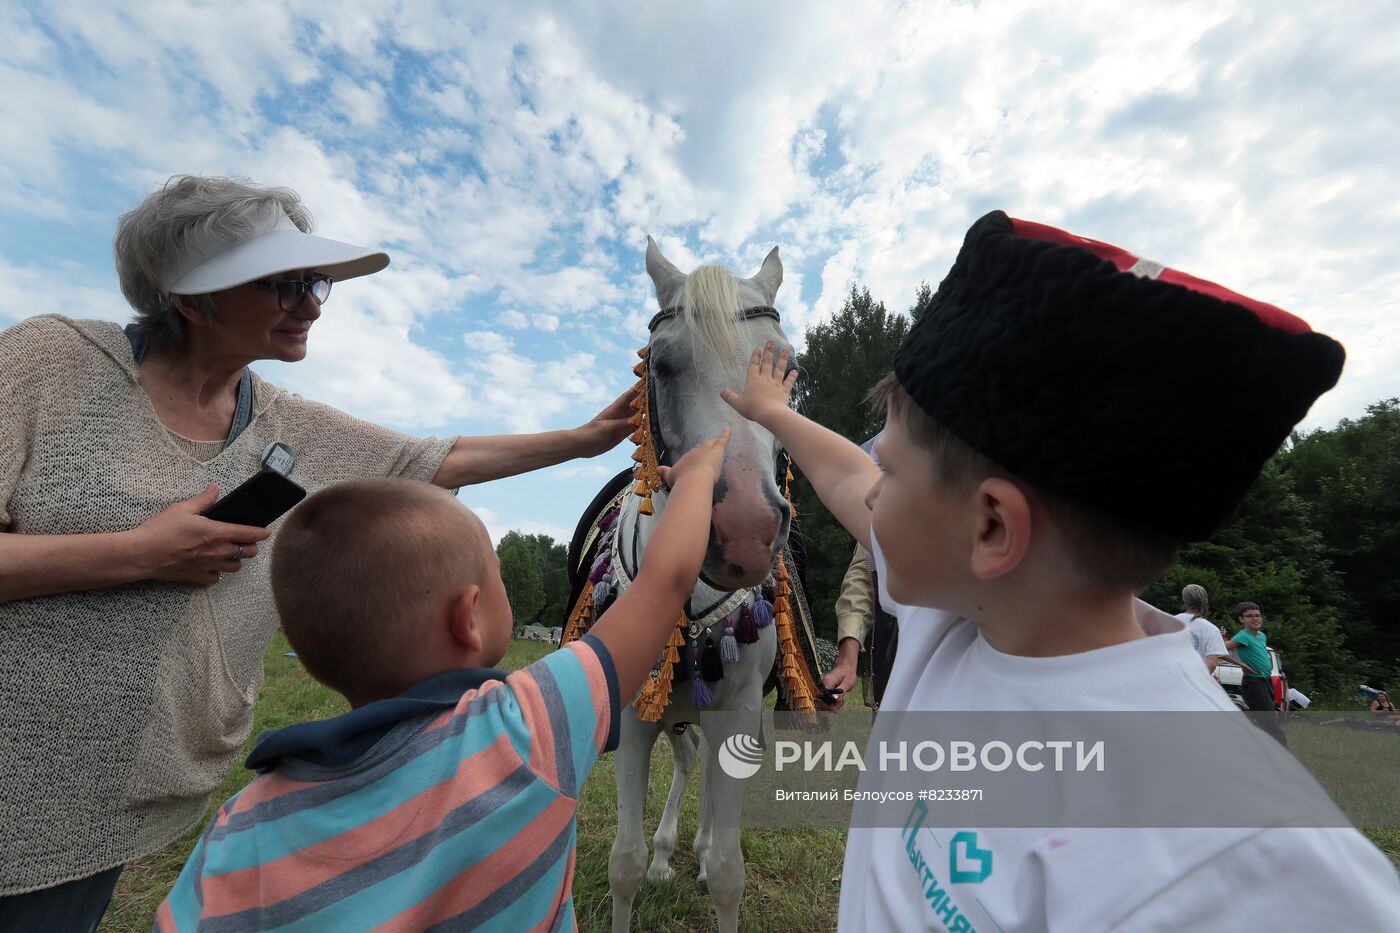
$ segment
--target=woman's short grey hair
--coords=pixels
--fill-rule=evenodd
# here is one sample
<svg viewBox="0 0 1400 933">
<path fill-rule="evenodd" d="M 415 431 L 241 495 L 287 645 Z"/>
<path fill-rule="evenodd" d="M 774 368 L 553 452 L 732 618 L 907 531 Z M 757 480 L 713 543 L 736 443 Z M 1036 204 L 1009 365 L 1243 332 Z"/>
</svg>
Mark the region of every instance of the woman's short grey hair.
<svg viewBox="0 0 1400 933">
<path fill-rule="evenodd" d="M 1190 584 L 1183 588 L 1181 596 L 1183 604 L 1187 610 L 1191 611 L 1200 616 L 1205 616 L 1209 610 L 1208 594 L 1205 588 L 1198 584 Z"/>
<path fill-rule="evenodd" d="M 180 254 L 188 248 L 213 256 L 265 228 L 270 214 L 281 211 L 304 232 L 310 232 L 314 221 L 296 193 L 289 188 L 259 186 L 246 179 L 177 175 L 119 219 L 114 239 L 114 255 L 122 293 L 136 312 L 135 323 L 153 340 L 182 343 L 187 333 L 184 319 L 159 284 Z M 192 296 L 196 308 L 212 319 L 215 304 L 209 295 Z"/>
</svg>

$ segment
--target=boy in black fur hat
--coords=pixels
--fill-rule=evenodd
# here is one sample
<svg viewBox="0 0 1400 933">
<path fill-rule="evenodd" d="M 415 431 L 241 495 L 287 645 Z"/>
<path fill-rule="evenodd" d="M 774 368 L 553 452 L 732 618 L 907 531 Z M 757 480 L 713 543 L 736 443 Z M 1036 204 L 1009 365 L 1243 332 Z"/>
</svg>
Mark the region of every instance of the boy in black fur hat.
<svg viewBox="0 0 1400 933">
<path fill-rule="evenodd" d="M 872 553 L 884 603 L 900 617 L 900 647 L 881 710 L 1164 710 L 1236 712 L 1202 667 L 1182 623 L 1134 598 L 1171 563 L 1182 543 L 1209 536 L 1234 510 L 1263 466 L 1318 396 L 1336 384 L 1344 358 L 1342 347 L 1285 311 L 1099 242 L 994 212 L 974 224 L 950 273 L 896 355 L 893 373 L 875 390 L 888 412 L 874 458 L 787 407 L 796 369 L 770 345 L 754 353 L 744 393 L 725 398 L 783 442 L 834 516 Z M 958 880 L 956 848 L 943 830 L 852 829 L 847 840 L 840 929 L 1051 930 L 1280 928 L 1384 929 L 1400 918 L 1400 882 L 1387 860 L 1353 829 L 1262 828 L 1042 830 L 985 828 L 969 835 L 983 870 L 975 881 Z M 1183 453 L 1177 435 L 1184 421 L 1200 426 L 1200 444 Z M 1210 357 L 1190 381 L 1179 378 L 1180 357 Z M 1273 743 L 1242 724 L 1241 745 Z"/>
</svg>

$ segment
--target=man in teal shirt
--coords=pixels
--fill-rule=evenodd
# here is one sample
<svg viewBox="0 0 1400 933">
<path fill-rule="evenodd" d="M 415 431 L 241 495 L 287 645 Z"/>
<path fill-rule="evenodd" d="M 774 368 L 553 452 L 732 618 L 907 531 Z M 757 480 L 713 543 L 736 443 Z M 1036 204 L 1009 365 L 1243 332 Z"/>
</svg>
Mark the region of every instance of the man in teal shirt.
<svg viewBox="0 0 1400 933">
<path fill-rule="evenodd" d="M 1235 609 L 1236 619 L 1244 627 L 1226 642 L 1227 649 L 1233 651 L 1247 668 L 1241 687 L 1243 697 L 1251 712 L 1259 714 L 1251 717 L 1252 721 L 1286 746 L 1287 742 L 1278 720 L 1270 677 L 1272 667 L 1267 647 L 1267 636 L 1262 632 L 1263 618 L 1261 608 L 1254 602 L 1240 602 Z"/>
</svg>

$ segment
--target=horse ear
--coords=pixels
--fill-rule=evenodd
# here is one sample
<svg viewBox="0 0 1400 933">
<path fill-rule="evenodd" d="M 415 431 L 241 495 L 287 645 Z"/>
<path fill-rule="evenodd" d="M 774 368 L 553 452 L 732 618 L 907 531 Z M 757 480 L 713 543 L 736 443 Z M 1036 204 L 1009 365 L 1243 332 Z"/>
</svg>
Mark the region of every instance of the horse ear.
<svg viewBox="0 0 1400 933">
<path fill-rule="evenodd" d="M 768 303 L 772 305 L 783 278 L 783 269 L 779 254 L 779 248 L 775 245 L 764 260 L 760 269 L 749 281 L 765 296 Z"/>
<path fill-rule="evenodd" d="M 664 308 L 684 287 L 686 276 L 662 254 L 653 238 L 648 234 L 645 263 L 647 272 L 654 284 L 659 304 Z"/>
</svg>

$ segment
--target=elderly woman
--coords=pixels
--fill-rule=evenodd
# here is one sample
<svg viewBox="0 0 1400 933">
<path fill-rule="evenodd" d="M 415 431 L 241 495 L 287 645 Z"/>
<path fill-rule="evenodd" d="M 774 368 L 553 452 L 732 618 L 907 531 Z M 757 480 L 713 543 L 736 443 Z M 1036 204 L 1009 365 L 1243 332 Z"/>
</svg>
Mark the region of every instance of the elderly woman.
<svg viewBox="0 0 1400 933">
<path fill-rule="evenodd" d="M 95 928 L 124 864 L 167 845 L 197 823 L 249 737 L 265 652 L 277 623 L 268 580 L 268 530 L 213 521 L 200 513 L 257 470 L 265 447 L 279 441 L 296 452 L 295 479 L 310 491 L 356 477 L 398 476 L 459 487 L 602 453 L 629 433 L 623 399 L 580 428 L 534 435 L 444 439 L 411 437 L 368 423 L 265 382 L 246 367 L 257 359 L 300 361 L 335 282 L 383 270 L 386 254 L 310 235 L 311 217 L 293 192 L 220 178 L 176 177 L 120 220 L 114 244 L 121 288 L 137 315 L 129 327 L 42 314 L 0 333 L 0 615 L 0 929 L 70 930 Z"/>
</svg>

